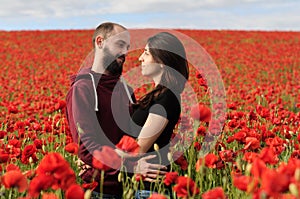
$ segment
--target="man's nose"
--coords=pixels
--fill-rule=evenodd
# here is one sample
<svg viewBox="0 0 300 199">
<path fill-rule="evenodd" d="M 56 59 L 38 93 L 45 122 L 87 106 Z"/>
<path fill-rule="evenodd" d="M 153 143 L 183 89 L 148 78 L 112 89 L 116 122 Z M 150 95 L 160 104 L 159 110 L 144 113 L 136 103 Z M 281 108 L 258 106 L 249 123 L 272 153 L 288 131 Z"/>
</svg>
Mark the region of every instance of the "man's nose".
<svg viewBox="0 0 300 199">
<path fill-rule="evenodd" d="M 127 48 L 123 48 L 121 52 L 121 54 L 126 56 L 127 55 L 129 50 Z"/>
</svg>

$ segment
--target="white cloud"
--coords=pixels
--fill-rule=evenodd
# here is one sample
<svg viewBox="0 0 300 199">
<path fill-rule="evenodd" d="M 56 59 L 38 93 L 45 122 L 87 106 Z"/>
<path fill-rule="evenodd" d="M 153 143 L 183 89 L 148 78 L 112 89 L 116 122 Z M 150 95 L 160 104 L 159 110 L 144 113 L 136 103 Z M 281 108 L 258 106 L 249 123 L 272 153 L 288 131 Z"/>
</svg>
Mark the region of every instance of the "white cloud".
<svg viewBox="0 0 300 199">
<path fill-rule="evenodd" d="M 296 0 L 282 1 L 284 0 L 183 0 L 151 0 L 146 1 L 136 0 L 84 0 L 86 1 L 78 0 L 25 0 L 0 0 L 1 5 L 0 12 L 0 29 L 4 20 L 8 24 L 17 26 L 18 19 L 28 23 L 37 21 L 45 23 L 50 22 L 55 26 L 55 23 L 59 23 L 78 24 L 78 28 L 90 26 L 94 21 L 98 21 L 99 19 L 116 20 L 132 27 L 156 27 L 191 28 L 236 29 L 289 29 L 300 30 L 298 9 L 300 6 L 300 1 Z M 79 22 L 66 20 L 82 18 Z"/>
</svg>

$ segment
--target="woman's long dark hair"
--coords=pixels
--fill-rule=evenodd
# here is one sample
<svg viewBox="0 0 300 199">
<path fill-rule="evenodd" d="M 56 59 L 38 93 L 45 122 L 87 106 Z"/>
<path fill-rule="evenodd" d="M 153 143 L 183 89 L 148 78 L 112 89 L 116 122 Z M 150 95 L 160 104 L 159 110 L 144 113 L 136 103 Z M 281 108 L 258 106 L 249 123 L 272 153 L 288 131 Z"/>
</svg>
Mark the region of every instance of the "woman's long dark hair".
<svg viewBox="0 0 300 199">
<path fill-rule="evenodd" d="M 188 63 L 186 59 L 186 53 L 183 45 L 179 39 L 175 36 L 167 32 L 161 32 L 149 38 L 147 42 L 149 49 L 150 53 L 153 57 L 156 62 L 164 65 L 164 71 L 160 82 L 153 90 L 142 97 L 137 103 L 137 104 L 143 108 L 146 107 L 155 99 L 162 93 L 169 89 L 176 94 L 180 94 L 183 90 L 188 79 L 189 75 Z"/>
</svg>

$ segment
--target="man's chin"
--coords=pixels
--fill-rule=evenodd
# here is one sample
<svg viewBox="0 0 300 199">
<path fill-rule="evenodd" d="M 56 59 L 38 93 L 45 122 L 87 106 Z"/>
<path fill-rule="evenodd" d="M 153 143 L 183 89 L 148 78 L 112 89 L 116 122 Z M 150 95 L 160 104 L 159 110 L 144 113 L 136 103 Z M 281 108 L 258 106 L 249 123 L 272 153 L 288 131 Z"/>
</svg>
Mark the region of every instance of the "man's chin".
<svg viewBox="0 0 300 199">
<path fill-rule="evenodd" d="M 115 62 L 115 64 L 108 66 L 106 70 L 109 72 L 111 73 L 109 74 L 116 75 L 121 75 L 123 70 L 123 64 L 119 64 L 118 62 Z"/>
</svg>

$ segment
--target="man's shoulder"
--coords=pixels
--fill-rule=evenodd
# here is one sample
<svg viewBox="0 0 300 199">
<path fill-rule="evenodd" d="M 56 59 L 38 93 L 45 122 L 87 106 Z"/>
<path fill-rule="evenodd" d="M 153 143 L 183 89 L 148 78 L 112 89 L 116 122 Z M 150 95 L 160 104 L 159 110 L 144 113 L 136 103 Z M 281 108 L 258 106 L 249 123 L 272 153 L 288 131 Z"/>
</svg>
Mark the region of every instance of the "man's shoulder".
<svg viewBox="0 0 300 199">
<path fill-rule="evenodd" d="M 81 78 L 74 81 L 74 82 L 69 89 L 67 93 L 67 98 L 69 95 L 69 97 L 75 94 L 83 95 L 87 95 L 87 94 L 95 92 L 93 90 L 92 80 L 87 78 Z"/>
<path fill-rule="evenodd" d="M 88 75 L 81 75 L 80 77 L 76 78 L 76 79 L 72 85 L 72 87 L 77 88 L 86 87 L 90 88 L 92 86 L 91 82 L 92 83 L 91 77 Z"/>
</svg>

